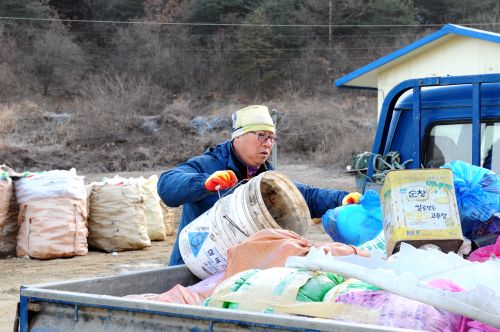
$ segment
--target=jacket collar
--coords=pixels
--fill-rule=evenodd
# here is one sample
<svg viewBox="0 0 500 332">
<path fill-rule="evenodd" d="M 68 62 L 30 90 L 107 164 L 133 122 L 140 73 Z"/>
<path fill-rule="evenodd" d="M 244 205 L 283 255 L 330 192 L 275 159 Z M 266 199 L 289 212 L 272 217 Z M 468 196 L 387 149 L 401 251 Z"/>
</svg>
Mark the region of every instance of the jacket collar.
<svg viewBox="0 0 500 332">
<path fill-rule="evenodd" d="M 239 179 L 247 179 L 247 170 L 246 165 L 237 155 L 235 151 L 231 139 L 218 145 L 214 148 L 209 148 L 204 154 L 212 154 L 220 160 L 227 160 L 227 169 L 233 170 L 238 178 Z M 267 161 L 262 165 L 261 165 L 254 177 L 268 170 L 273 170 L 272 165 Z"/>
</svg>

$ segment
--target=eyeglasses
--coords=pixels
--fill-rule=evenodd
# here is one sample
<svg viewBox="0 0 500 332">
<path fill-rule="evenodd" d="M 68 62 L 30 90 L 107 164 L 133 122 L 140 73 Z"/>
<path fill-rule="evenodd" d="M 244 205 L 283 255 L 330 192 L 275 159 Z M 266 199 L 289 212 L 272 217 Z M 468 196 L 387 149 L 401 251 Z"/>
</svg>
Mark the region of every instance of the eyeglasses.
<svg viewBox="0 0 500 332">
<path fill-rule="evenodd" d="M 258 140 L 262 143 L 264 143 L 268 141 L 268 139 L 271 144 L 275 144 L 277 142 L 278 138 L 278 137 L 271 135 L 265 134 L 265 133 L 249 131 L 252 133 L 256 135 Z"/>
</svg>

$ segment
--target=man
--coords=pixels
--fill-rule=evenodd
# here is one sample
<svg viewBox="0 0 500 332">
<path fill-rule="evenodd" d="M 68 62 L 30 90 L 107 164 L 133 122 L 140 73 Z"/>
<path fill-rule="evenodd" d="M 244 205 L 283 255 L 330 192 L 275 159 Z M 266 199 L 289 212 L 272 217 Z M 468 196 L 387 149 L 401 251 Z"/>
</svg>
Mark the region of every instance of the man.
<svg viewBox="0 0 500 332">
<path fill-rule="evenodd" d="M 184 263 L 180 254 L 178 243 L 180 231 L 188 224 L 213 206 L 219 198 L 217 189 L 224 193 L 235 186 L 237 182 L 254 177 L 265 171 L 272 170 L 272 166 L 268 161 L 273 146 L 277 140 L 274 124 L 266 106 L 254 105 L 236 111 L 233 116 L 232 140 L 221 143 L 214 148 L 209 148 L 204 154 L 193 158 L 162 174 L 158 182 L 158 193 L 161 198 L 168 206 L 175 207 L 183 205 L 182 218 L 170 259 L 169 265 L 179 265 Z M 304 197 L 313 218 L 321 217 L 327 210 L 341 205 L 344 201 L 356 199 L 346 192 L 327 189 L 314 188 L 300 183 L 295 183 L 297 187 Z"/>
</svg>

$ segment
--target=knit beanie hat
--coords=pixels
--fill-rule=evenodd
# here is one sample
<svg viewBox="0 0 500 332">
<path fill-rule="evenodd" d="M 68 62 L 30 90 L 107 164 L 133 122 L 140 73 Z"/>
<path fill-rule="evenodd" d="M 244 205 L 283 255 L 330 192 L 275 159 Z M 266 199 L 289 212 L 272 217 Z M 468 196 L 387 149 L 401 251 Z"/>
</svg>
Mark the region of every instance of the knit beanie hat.
<svg viewBox="0 0 500 332">
<path fill-rule="evenodd" d="M 253 105 L 241 109 L 233 113 L 232 118 L 232 139 L 247 133 L 251 131 L 269 131 L 275 134 L 275 127 L 267 106 L 259 105 Z"/>
</svg>

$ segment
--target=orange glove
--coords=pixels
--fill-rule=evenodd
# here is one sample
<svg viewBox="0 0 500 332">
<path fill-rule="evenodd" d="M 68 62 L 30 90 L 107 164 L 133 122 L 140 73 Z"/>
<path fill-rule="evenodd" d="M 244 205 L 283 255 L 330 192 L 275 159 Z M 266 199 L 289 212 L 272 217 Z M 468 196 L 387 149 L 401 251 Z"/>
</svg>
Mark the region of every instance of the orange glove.
<svg viewBox="0 0 500 332">
<path fill-rule="evenodd" d="M 235 186 L 237 182 L 237 178 L 235 174 L 232 170 L 226 170 L 222 171 L 218 171 L 214 172 L 211 176 L 209 176 L 205 182 L 205 188 L 209 191 L 214 192 L 218 190 L 224 190 Z"/>
<path fill-rule="evenodd" d="M 353 204 L 358 204 L 362 195 L 358 192 L 352 192 L 345 196 L 342 201 L 342 206 Z"/>
</svg>

